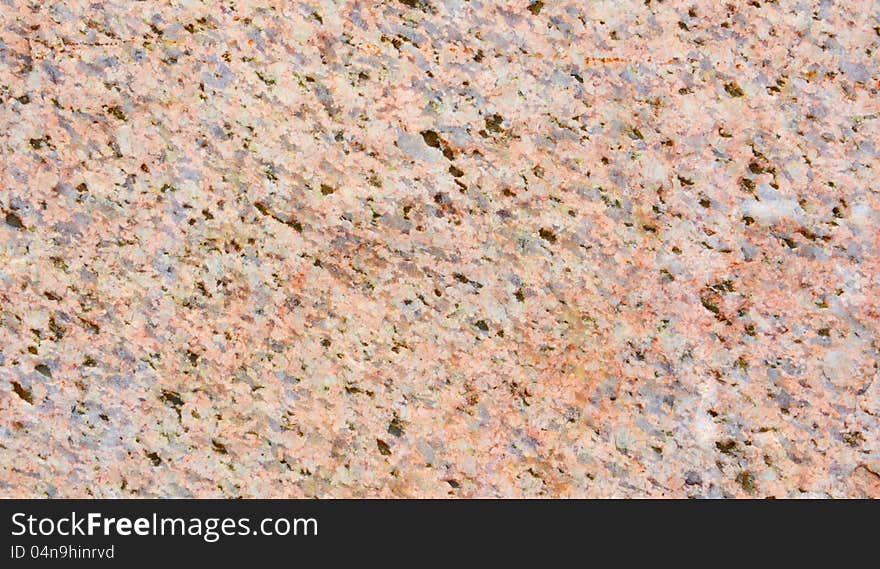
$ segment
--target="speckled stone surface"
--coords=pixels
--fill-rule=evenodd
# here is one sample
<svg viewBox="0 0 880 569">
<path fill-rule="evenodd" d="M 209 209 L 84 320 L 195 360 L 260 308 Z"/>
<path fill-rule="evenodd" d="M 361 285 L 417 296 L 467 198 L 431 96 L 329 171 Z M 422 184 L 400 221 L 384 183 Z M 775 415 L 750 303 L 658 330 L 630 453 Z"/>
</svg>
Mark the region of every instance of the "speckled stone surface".
<svg viewBox="0 0 880 569">
<path fill-rule="evenodd" d="M 0 497 L 880 497 L 880 339 L 880 159 L 880 11 L 875 1 L 677 2 L 304 1 L 33 2 L 0 2 Z"/>
</svg>

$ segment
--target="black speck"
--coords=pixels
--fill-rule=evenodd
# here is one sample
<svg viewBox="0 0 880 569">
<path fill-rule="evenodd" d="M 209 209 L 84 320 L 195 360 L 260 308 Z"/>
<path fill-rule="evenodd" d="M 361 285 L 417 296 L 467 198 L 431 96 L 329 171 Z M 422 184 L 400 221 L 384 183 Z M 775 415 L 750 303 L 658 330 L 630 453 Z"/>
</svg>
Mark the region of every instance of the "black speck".
<svg viewBox="0 0 880 569">
<path fill-rule="evenodd" d="M 227 449 L 223 443 L 215 439 L 212 439 L 212 446 L 214 451 L 224 455 L 228 454 Z"/>
<path fill-rule="evenodd" d="M 732 97 L 743 97 L 745 94 L 741 87 L 735 82 L 731 82 L 724 85 L 725 91 Z"/>
<path fill-rule="evenodd" d="M 386 456 L 391 455 L 391 449 L 389 445 L 383 440 L 377 438 L 376 441 L 377 447 L 380 453 L 381 454 Z"/>
<path fill-rule="evenodd" d="M 21 219 L 18 215 L 12 212 L 7 212 L 5 218 L 5 223 L 11 227 L 21 230 L 25 229 Z"/>
<path fill-rule="evenodd" d="M 754 174 L 763 174 L 766 170 L 761 164 L 755 161 L 751 161 L 749 165 L 749 170 Z"/>
<path fill-rule="evenodd" d="M 169 390 L 163 390 L 160 399 L 166 404 L 179 409 L 184 403 L 179 393 Z"/>
<path fill-rule="evenodd" d="M 127 117 L 120 107 L 116 106 L 112 106 L 107 109 L 108 114 L 123 122 L 127 121 Z"/>
<path fill-rule="evenodd" d="M 50 378 L 52 377 L 52 373 L 50 369 L 47 365 L 43 364 L 37 364 L 34 369 L 38 372 L 46 377 Z"/>
<path fill-rule="evenodd" d="M 161 465 L 162 461 L 162 460 L 156 452 L 145 452 L 146 456 L 150 459 L 153 465 L 153 466 L 157 466 Z"/>
<path fill-rule="evenodd" d="M 24 387 L 19 383 L 15 381 L 11 381 L 11 384 L 15 393 L 23 400 L 32 405 L 33 405 L 33 399 L 31 390 Z"/>
<path fill-rule="evenodd" d="M 500 115 L 494 114 L 485 118 L 486 131 L 499 133 L 503 131 L 502 125 L 504 118 Z"/>
<path fill-rule="evenodd" d="M 799 246 L 798 245 L 796 241 L 790 237 L 784 236 L 780 237 L 780 238 L 786 246 L 790 249 L 795 249 Z"/>
<path fill-rule="evenodd" d="M 389 424 L 387 429 L 388 433 L 396 437 L 400 437 L 404 434 L 404 430 L 402 425 L 398 418 L 395 416 Z"/>
<path fill-rule="evenodd" d="M 554 232 L 550 229 L 544 228 L 539 229 L 539 234 L 541 238 L 551 243 L 556 243 L 557 238 Z"/>
<path fill-rule="evenodd" d="M 691 486 L 698 486 L 702 485 L 702 479 L 699 473 L 692 471 L 688 471 L 685 475 L 684 479 L 686 485 Z"/>
<path fill-rule="evenodd" d="M 644 140 L 644 136 L 638 128 L 634 127 L 630 127 L 626 129 L 627 133 L 631 139 L 636 140 Z"/>
<path fill-rule="evenodd" d="M 441 142 L 439 136 L 435 131 L 431 130 L 425 130 L 420 133 L 423 138 L 425 143 L 429 146 L 435 148 L 441 148 Z"/>
<path fill-rule="evenodd" d="M 701 298 L 701 302 L 704 308 L 717 315 L 720 314 L 720 308 L 710 299 L 706 297 Z"/>
<path fill-rule="evenodd" d="M 50 330 L 52 333 L 53 340 L 56 341 L 60 340 L 64 337 L 66 330 L 56 322 L 54 316 L 50 317 L 48 325 Z"/>
<path fill-rule="evenodd" d="M 298 232 L 303 232 L 303 226 L 299 221 L 292 217 L 285 219 L 271 211 L 265 203 L 261 202 L 257 202 L 253 205 L 261 214 L 269 217 L 280 223 L 282 223 L 291 227 Z"/>
<path fill-rule="evenodd" d="M 733 455 L 737 449 L 738 445 L 736 441 L 732 439 L 728 439 L 723 441 L 717 441 L 715 445 L 718 450 L 724 454 L 729 455 Z"/>
<path fill-rule="evenodd" d="M 740 484 L 743 488 L 745 490 L 750 493 L 754 492 L 756 489 L 754 477 L 749 471 L 744 471 L 739 473 L 736 477 L 736 482 Z"/>
<path fill-rule="evenodd" d="M 425 11 L 431 11 L 431 5 L 429 1 L 423 0 L 400 0 L 398 1 L 408 7 Z"/>
</svg>

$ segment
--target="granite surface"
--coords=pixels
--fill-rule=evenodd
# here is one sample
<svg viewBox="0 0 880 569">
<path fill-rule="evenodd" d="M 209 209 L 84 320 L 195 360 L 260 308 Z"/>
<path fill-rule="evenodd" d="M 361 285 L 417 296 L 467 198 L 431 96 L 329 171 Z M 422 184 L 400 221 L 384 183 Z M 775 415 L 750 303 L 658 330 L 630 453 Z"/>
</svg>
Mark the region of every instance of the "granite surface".
<svg viewBox="0 0 880 569">
<path fill-rule="evenodd" d="M 880 337 L 880 96 L 880 12 L 876 1 L 464 1 L 0 1 L 0 497 L 880 497 Z"/>
</svg>

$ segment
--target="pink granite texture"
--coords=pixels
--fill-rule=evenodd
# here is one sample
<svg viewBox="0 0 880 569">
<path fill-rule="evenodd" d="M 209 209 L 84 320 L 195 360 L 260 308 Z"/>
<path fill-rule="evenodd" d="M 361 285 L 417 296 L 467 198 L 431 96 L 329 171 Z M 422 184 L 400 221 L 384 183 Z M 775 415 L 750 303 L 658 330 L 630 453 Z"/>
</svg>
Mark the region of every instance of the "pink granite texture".
<svg viewBox="0 0 880 569">
<path fill-rule="evenodd" d="M 880 497 L 880 338 L 880 159 L 880 12 L 876 1 L 464 1 L 0 1 L 0 497 Z"/>
</svg>

